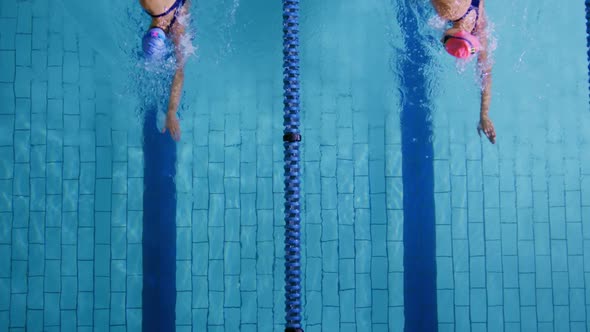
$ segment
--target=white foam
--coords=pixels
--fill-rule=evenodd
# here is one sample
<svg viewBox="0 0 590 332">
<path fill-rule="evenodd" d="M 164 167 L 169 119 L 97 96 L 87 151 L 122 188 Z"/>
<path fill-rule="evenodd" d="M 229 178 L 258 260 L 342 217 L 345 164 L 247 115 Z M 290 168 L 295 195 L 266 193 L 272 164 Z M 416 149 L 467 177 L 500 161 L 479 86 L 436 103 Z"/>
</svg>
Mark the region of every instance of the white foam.
<svg viewBox="0 0 590 332">
<path fill-rule="evenodd" d="M 194 28 L 191 23 L 192 22 L 191 18 L 191 14 L 187 12 L 186 14 L 182 14 L 178 15 L 177 19 L 179 24 L 185 25 L 185 34 L 181 36 L 179 43 L 179 48 L 182 55 L 185 60 L 192 56 L 196 54 L 197 47 L 192 43 L 196 36 L 196 32 Z"/>
</svg>

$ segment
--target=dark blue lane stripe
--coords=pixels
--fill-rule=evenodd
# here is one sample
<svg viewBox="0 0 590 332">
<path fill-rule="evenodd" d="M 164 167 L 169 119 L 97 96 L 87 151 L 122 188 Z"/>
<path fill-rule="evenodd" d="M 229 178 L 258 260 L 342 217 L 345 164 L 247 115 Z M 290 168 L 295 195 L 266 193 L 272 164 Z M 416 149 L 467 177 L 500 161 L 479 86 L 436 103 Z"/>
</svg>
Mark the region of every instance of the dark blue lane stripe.
<svg viewBox="0 0 590 332">
<path fill-rule="evenodd" d="M 430 139 L 432 135 L 428 97 L 425 74 L 429 72 L 427 65 L 431 60 L 423 44 L 423 38 L 420 34 L 416 14 L 409 10 L 411 0 L 401 4 L 398 19 L 401 25 L 402 33 L 405 38 L 405 55 L 399 57 L 403 91 L 402 98 L 401 126 L 402 136 L 402 160 L 404 216 L 404 284 L 405 331 L 437 331 L 436 263 L 435 258 L 435 220 L 434 197 L 433 146 Z"/>
<path fill-rule="evenodd" d="M 156 110 L 146 110 L 143 132 L 144 138 L 144 182 L 143 205 L 144 209 L 143 220 L 143 276 L 142 321 L 143 331 L 175 331 L 176 277 L 176 228 L 175 224 L 176 214 L 176 195 L 174 182 L 176 157 L 176 145 L 168 133 L 162 135 L 156 128 Z M 141 193 L 129 193 L 132 195 Z"/>
</svg>

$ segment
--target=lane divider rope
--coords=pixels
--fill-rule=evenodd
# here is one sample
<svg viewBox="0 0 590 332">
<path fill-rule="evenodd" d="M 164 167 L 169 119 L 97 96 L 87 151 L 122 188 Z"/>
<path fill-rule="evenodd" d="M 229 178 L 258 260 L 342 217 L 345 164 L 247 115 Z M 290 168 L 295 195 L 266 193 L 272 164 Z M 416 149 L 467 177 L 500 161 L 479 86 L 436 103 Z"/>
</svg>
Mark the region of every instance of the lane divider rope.
<svg viewBox="0 0 590 332">
<path fill-rule="evenodd" d="M 300 88 L 299 81 L 299 22 L 299 0 L 283 0 L 283 61 L 284 113 L 283 119 L 284 129 L 283 135 L 284 153 L 284 166 L 285 204 L 284 209 L 285 221 L 285 311 L 286 327 L 285 332 L 303 332 L 301 321 L 302 308 L 301 293 L 301 260 L 300 232 L 301 228 L 300 207 L 300 146 L 301 136 L 299 128 L 300 122 L 299 108 L 300 104 L 299 93 Z"/>
</svg>

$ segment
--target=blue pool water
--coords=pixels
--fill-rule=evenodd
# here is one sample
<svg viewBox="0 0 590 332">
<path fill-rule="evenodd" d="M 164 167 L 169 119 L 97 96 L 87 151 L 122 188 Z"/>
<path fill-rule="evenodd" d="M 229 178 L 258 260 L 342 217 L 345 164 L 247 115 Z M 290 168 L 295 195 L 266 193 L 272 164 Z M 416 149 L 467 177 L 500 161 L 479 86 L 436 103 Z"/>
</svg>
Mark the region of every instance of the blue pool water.
<svg viewBox="0 0 590 332">
<path fill-rule="evenodd" d="M 427 2 L 379 0 L 329 1 L 301 3 L 302 169 L 303 328 L 308 331 L 583 331 L 588 329 L 590 266 L 590 132 L 584 2 L 567 0 L 557 9 L 549 1 L 486 2 L 495 42 L 491 115 L 499 138 L 495 146 L 477 136 L 478 89 L 472 64 L 458 64 L 439 47 L 440 31 L 432 21 L 434 13 Z M 281 2 L 260 1 L 194 1 L 191 9 L 197 52 L 186 65 L 186 83 L 181 110 L 182 140 L 175 146 L 165 145 L 152 130 L 147 141 L 143 122 L 155 90 L 146 87 L 141 66 L 135 64 L 140 35 L 149 20 L 137 3 L 101 3 L 88 8 L 75 1 L 1 0 L 0 13 L 0 267 L 0 331 L 137 331 L 168 322 L 179 331 L 281 331 L 284 327 L 283 235 L 282 48 Z M 157 182 L 152 167 L 168 162 L 175 157 L 172 182 Z M 154 259 L 163 252 L 175 253 L 162 263 Z M 152 291 L 144 285 L 155 280 Z"/>
</svg>

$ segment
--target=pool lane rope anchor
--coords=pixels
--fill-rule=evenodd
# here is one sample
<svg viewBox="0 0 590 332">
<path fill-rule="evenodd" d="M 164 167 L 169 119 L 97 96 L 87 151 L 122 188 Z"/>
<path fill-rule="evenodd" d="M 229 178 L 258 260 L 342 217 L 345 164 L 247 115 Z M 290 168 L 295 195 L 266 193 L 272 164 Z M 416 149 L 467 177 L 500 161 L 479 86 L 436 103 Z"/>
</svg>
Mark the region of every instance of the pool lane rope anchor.
<svg viewBox="0 0 590 332">
<path fill-rule="evenodd" d="M 299 128 L 300 123 L 299 108 L 300 103 L 299 98 L 299 39 L 298 35 L 299 29 L 299 0 L 283 0 L 283 61 L 284 112 L 283 119 L 284 129 L 283 136 L 284 154 L 285 216 L 285 299 L 286 325 L 285 332 L 303 332 L 301 321 L 302 306 L 301 295 L 301 280 L 300 215 L 300 146 L 301 136 Z"/>
</svg>

